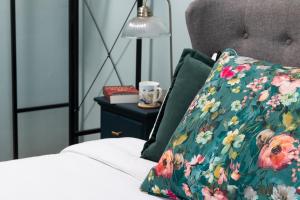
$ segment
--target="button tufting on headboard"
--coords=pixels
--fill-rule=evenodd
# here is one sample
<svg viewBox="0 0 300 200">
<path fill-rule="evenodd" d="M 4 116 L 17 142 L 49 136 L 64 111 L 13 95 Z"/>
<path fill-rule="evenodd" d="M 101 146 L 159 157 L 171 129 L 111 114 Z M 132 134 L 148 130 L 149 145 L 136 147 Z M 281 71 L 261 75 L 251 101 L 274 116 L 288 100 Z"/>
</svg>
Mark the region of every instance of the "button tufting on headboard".
<svg viewBox="0 0 300 200">
<path fill-rule="evenodd" d="M 292 38 L 291 40 L 290 38 L 286 40 L 286 45 L 291 45 L 292 43 Z"/>
<path fill-rule="evenodd" d="M 243 35 L 243 38 L 246 39 L 250 36 L 249 35 L 246 31 Z"/>
<path fill-rule="evenodd" d="M 237 0 L 194 0 L 187 9 L 186 14 L 187 25 L 193 48 L 209 55 L 220 50 L 227 48 L 235 48 L 239 54 L 259 59 L 268 60 L 275 63 L 279 63 L 292 66 L 300 66 L 300 0 L 249 0 L 245 1 Z"/>
</svg>

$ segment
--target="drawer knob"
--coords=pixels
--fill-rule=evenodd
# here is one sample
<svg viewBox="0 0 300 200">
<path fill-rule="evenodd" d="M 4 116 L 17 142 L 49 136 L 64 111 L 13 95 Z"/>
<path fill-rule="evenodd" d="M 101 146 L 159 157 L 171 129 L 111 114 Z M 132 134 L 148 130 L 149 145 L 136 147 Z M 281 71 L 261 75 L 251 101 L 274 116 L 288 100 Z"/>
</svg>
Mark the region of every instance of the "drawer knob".
<svg viewBox="0 0 300 200">
<path fill-rule="evenodd" d="M 117 137 L 118 137 L 123 133 L 120 131 L 113 131 L 111 132 L 112 136 Z"/>
</svg>

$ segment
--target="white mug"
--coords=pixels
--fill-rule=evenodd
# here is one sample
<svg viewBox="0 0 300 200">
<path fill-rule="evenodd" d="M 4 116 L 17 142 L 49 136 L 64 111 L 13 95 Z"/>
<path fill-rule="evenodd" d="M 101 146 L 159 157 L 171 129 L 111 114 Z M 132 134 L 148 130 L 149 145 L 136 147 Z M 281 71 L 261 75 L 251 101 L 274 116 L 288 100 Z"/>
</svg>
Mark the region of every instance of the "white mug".
<svg viewBox="0 0 300 200">
<path fill-rule="evenodd" d="M 151 106 L 156 106 L 158 102 L 162 95 L 162 90 L 159 83 L 154 81 L 143 81 L 139 83 L 139 103 L 144 104 Z"/>
</svg>

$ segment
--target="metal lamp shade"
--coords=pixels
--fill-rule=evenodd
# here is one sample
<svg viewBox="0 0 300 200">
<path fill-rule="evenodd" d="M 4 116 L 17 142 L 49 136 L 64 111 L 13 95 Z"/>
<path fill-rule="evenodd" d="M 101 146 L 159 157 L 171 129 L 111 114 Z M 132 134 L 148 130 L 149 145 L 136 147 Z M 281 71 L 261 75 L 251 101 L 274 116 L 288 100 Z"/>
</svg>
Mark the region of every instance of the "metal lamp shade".
<svg viewBox="0 0 300 200">
<path fill-rule="evenodd" d="M 122 37 L 131 38 L 152 38 L 166 36 L 170 36 L 170 33 L 163 22 L 158 18 L 153 16 L 149 16 L 151 17 L 136 17 L 130 20 L 126 25 L 122 33 Z"/>
</svg>

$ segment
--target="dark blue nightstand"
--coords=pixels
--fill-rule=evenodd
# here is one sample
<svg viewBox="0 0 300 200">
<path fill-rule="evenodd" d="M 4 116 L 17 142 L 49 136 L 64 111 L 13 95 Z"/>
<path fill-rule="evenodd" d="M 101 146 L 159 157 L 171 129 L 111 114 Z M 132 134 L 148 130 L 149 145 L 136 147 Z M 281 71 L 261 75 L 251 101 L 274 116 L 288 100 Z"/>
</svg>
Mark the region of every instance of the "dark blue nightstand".
<svg viewBox="0 0 300 200">
<path fill-rule="evenodd" d="M 106 138 L 129 137 L 133 137 L 142 139 L 147 140 L 154 124 L 158 113 L 160 109 L 142 109 L 136 106 L 138 104 L 110 104 L 108 100 L 104 97 L 97 97 L 93 99 L 101 106 L 101 138 Z"/>
</svg>

